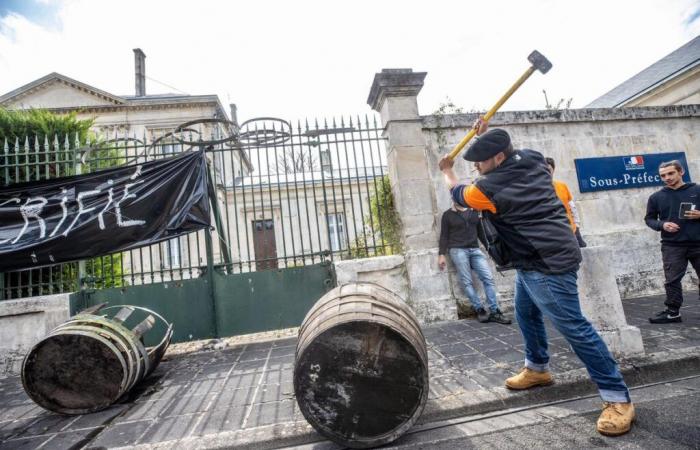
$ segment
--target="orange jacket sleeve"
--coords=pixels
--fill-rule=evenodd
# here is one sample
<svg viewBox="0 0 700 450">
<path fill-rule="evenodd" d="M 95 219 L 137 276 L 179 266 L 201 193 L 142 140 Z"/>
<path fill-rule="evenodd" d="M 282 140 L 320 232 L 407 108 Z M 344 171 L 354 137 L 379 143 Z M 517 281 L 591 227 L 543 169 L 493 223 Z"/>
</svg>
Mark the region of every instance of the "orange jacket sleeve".
<svg viewBox="0 0 700 450">
<path fill-rule="evenodd" d="M 467 206 L 480 211 L 486 210 L 496 214 L 496 206 L 474 185 L 464 186 L 466 185 L 458 185 L 452 189 L 452 195 L 454 200 L 463 206 Z"/>
</svg>

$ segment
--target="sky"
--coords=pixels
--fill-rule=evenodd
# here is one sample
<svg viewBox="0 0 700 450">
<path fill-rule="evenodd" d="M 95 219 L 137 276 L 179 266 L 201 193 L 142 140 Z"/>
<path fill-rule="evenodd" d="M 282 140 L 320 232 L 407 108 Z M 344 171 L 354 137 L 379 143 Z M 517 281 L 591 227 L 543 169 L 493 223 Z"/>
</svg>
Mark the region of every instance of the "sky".
<svg viewBox="0 0 700 450">
<path fill-rule="evenodd" d="M 544 89 L 551 104 L 570 99 L 572 108 L 582 107 L 700 34 L 700 0 L 604 0 L 571 1 L 539 0 L 446 1 L 380 0 L 343 2 L 331 0 L 259 1 L 173 0 L 0 0 L 0 95 L 55 71 L 116 95 L 134 95 L 134 48 L 141 48 L 146 55 L 147 93 L 217 94 L 223 105 L 237 103 L 240 121 L 262 116 L 288 119 L 325 118 L 372 113 L 366 102 L 374 74 L 384 68 L 411 68 L 428 74 L 418 100 L 420 114 L 430 114 L 449 101 L 466 110 L 488 110 L 528 66 L 527 55 L 536 48 L 554 64 L 548 74 L 535 73 L 500 110 L 528 110 L 545 109 Z"/>
</svg>

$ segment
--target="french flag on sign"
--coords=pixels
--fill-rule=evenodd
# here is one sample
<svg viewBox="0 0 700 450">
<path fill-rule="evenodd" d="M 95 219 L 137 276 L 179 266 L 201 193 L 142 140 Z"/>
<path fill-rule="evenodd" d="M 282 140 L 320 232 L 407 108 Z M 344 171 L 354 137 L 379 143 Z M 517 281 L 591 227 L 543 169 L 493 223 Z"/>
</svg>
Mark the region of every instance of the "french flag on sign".
<svg viewBox="0 0 700 450">
<path fill-rule="evenodd" d="M 644 167 L 644 160 L 642 156 L 632 156 L 630 157 L 625 157 L 624 160 L 625 167 L 628 169 L 643 169 Z"/>
</svg>

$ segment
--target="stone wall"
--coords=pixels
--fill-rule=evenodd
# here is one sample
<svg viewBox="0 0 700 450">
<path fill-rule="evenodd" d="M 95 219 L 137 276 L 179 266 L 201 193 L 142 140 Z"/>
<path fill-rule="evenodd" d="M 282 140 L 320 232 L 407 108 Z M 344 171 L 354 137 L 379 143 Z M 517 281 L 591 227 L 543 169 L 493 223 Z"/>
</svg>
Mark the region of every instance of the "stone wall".
<svg viewBox="0 0 700 450">
<path fill-rule="evenodd" d="M 575 198 L 581 217 L 583 235 L 590 246 L 608 246 L 612 252 L 610 260 L 605 262 L 615 276 L 620 294 L 624 298 L 663 293 L 663 278 L 658 234 L 645 226 L 643 219 L 648 197 L 659 188 L 640 188 L 580 194 L 574 163 L 575 158 L 615 156 L 671 152 L 685 152 L 692 180 L 700 178 L 700 105 L 685 106 L 509 112 L 497 113 L 490 122 L 491 126 L 503 128 L 510 132 L 515 148 L 532 148 L 554 158 L 557 163 L 555 178 L 566 182 Z M 422 116 L 423 132 L 426 143 L 428 163 L 439 210 L 450 208 L 450 198 L 437 165 L 439 158 L 448 152 L 466 134 L 476 118 L 475 114 L 440 115 Z M 467 183 L 477 175 L 466 161 L 460 159 L 455 166 L 457 175 Z M 497 275 L 496 279 L 501 300 L 507 302 L 512 296 L 512 282 Z M 691 269 L 692 276 L 685 279 L 686 287 L 697 287 L 697 280 Z M 453 283 L 453 290 L 458 291 Z"/>
<path fill-rule="evenodd" d="M 69 319 L 69 294 L 53 295 L 23 298 L 19 300 L 0 301 L 0 378 L 11 375 L 16 375 L 20 372 L 22 360 L 29 349 L 54 328 Z"/>
</svg>

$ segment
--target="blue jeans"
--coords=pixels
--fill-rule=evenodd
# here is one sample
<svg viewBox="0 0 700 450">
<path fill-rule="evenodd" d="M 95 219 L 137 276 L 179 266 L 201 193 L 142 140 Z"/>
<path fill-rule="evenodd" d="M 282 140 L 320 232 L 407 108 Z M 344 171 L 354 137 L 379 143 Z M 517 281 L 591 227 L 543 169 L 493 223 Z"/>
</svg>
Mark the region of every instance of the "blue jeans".
<svg viewBox="0 0 700 450">
<path fill-rule="evenodd" d="M 490 311 L 495 312 L 498 308 L 494 280 L 485 257 L 479 248 L 449 248 L 450 257 L 456 269 L 460 283 L 463 289 L 464 293 L 470 301 L 474 309 L 478 311 L 482 306 L 481 302 L 473 285 L 472 276 L 472 270 L 476 272 L 483 285 Z"/>
<path fill-rule="evenodd" d="M 556 329 L 564 336 L 575 353 L 585 365 L 592 380 L 597 385 L 601 398 L 607 402 L 629 402 L 630 398 L 628 389 L 620 373 L 617 363 L 611 355 L 606 345 L 588 320 L 584 317 L 580 308 L 577 286 L 577 272 L 550 275 L 535 271 L 517 270 L 515 286 L 515 311 L 517 320 L 524 338 L 526 355 L 525 366 L 533 370 L 547 371 L 549 361 L 547 337 L 542 316 L 547 316 Z"/>
</svg>

